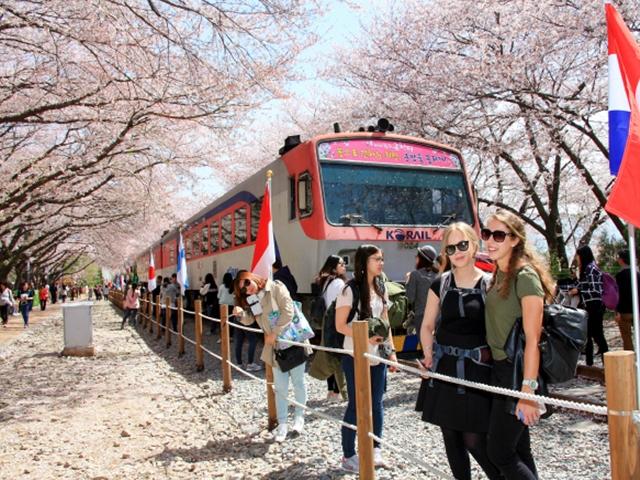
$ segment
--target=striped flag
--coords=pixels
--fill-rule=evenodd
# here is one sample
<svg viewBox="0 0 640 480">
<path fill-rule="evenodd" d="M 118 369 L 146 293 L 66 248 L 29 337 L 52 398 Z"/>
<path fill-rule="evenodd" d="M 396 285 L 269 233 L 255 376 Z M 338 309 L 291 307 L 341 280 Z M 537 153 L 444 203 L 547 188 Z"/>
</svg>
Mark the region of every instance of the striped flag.
<svg viewBox="0 0 640 480">
<path fill-rule="evenodd" d="M 155 289 L 156 287 L 156 279 L 155 266 L 153 253 L 154 252 L 150 251 L 150 258 L 148 272 L 148 288 L 150 291 Z"/>
<path fill-rule="evenodd" d="M 609 70 L 610 161 L 612 174 L 617 172 L 618 176 L 610 194 L 605 209 L 609 212 L 636 226 L 640 226 L 640 110 L 637 99 L 640 94 L 640 48 L 619 14 L 611 4 L 605 4 L 608 32 Z"/>
<path fill-rule="evenodd" d="M 272 265 L 276 259 L 276 254 L 272 220 L 271 203 L 271 172 L 269 170 L 260 214 L 260 218 L 255 247 L 252 261 L 251 272 L 264 278 L 272 279 Z"/>
<path fill-rule="evenodd" d="M 177 270 L 177 281 L 181 288 L 181 295 L 184 295 L 185 290 L 189 288 L 185 250 L 182 235 L 180 231 L 179 233 L 178 263 Z"/>
</svg>

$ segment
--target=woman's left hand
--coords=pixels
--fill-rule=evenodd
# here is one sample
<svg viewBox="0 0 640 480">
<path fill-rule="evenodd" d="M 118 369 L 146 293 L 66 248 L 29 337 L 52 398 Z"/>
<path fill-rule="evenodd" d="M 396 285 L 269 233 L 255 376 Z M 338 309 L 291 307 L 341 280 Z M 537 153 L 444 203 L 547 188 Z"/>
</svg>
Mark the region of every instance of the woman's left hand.
<svg viewBox="0 0 640 480">
<path fill-rule="evenodd" d="M 275 333 L 266 333 L 264 337 L 265 344 L 273 346 L 274 345 L 276 341 L 276 337 L 277 337 Z"/>
<path fill-rule="evenodd" d="M 391 353 L 393 354 L 389 355 L 389 360 L 395 362 L 397 362 L 397 356 L 395 353 Z M 395 366 L 389 365 L 388 367 L 389 371 L 394 373 L 398 371 L 398 368 Z"/>
<path fill-rule="evenodd" d="M 539 409 L 537 403 L 533 401 L 520 399 L 517 404 L 515 409 L 515 413 L 516 417 L 526 425 L 531 426 L 535 425 L 538 421 L 540 417 Z"/>
</svg>

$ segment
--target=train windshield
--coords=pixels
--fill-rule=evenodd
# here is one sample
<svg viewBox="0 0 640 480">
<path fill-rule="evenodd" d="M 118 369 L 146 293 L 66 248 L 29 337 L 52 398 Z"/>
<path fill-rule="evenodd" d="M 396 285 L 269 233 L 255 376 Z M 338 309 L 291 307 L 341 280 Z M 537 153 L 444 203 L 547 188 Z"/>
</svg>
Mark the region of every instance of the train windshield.
<svg viewBox="0 0 640 480">
<path fill-rule="evenodd" d="M 414 168 L 401 167 L 389 165 L 375 165 L 360 163 L 338 163 L 323 161 L 321 167 L 326 215 L 329 224 L 342 225 L 365 224 L 369 225 L 430 226 L 444 225 L 453 221 L 463 221 L 470 224 L 474 223 L 470 200 L 462 170 L 452 171 L 448 169 Z"/>
</svg>

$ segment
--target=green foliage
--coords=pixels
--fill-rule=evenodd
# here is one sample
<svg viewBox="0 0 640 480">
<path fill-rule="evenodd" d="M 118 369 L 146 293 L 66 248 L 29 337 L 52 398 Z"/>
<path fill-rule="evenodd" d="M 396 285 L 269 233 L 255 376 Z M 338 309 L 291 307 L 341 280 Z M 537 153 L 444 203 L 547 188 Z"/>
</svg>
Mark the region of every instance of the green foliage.
<svg viewBox="0 0 640 480">
<path fill-rule="evenodd" d="M 596 252 L 598 264 L 604 270 L 613 274 L 617 273 L 620 269 L 620 268 L 617 262 L 617 255 L 618 251 L 629 248 L 628 246 L 627 235 L 624 239 L 620 239 L 613 236 L 610 236 L 605 233 L 599 239 Z M 637 228 L 635 232 L 636 253 L 637 255 L 640 239 L 640 232 Z"/>
</svg>

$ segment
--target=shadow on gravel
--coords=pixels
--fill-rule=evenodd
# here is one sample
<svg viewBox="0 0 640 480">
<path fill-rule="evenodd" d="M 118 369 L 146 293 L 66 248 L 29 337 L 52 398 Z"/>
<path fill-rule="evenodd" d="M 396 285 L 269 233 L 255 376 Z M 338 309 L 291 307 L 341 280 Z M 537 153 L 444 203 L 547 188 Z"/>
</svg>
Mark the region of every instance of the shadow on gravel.
<svg viewBox="0 0 640 480">
<path fill-rule="evenodd" d="M 297 463 L 288 467 L 278 471 L 269 473 L 260 477 L 261 479 L 276 480 L 326 480 L 342 478 L 346 476 L 353 475 L 353 473 L 346 472 L 338 468 L 333 468 L 327 469 L 321 474 L 314 472 L 304 473 L 303 463 Z M 313 470 L 312 466 L 309 470 Z"/>
<path fill-rule="evenodd" d="M 165 448 L 165 450 L 158 454 L 148 458 L 161 462 L 169 463 L 176 459 L 180 459 L 191 463 L 224 460 L 230 457 L 248 460 L 264 456 L 269 449 L 270 442 L 263 442 L 258 435 L 245 435 L 231 438 L 226 438 L 218 440 L 210 440 L 205 446 L 198 448 Z M 257 438 L 259 442 L 253 442 Z"/>
</svg>

